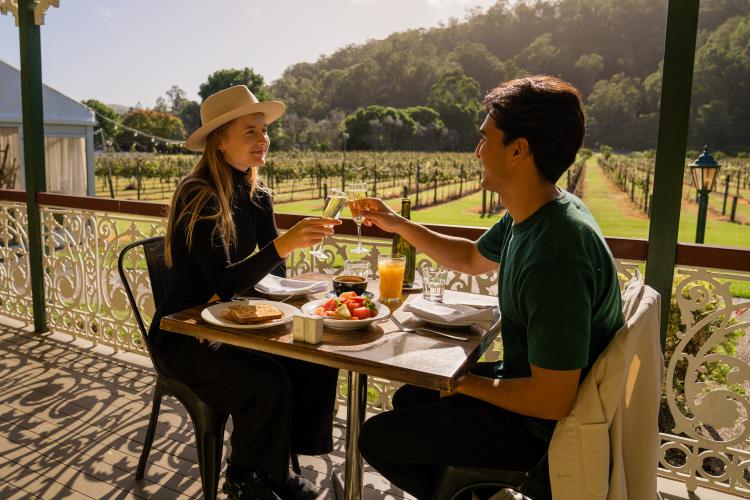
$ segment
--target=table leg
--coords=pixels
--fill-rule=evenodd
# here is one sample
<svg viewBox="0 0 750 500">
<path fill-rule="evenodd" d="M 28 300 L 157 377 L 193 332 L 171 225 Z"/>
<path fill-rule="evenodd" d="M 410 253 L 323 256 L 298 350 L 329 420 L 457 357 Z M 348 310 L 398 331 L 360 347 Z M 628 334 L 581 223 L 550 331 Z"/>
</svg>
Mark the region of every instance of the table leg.
<svg viewBox="0 0 750 500">
<path fill-rule="evenodd" d="M 365 418 L 367 394 L 367 375 L 354 372 L 348 372 L 347 417 L 346 446 L 345 477 L 343 484 L 339 475 L 334 475 L 334 483 L 335 493 L 338 500 L 358 500 L 362 499 L 363 475 L 363 462 L 357 444 L 361 426 Z"/>
</svg>

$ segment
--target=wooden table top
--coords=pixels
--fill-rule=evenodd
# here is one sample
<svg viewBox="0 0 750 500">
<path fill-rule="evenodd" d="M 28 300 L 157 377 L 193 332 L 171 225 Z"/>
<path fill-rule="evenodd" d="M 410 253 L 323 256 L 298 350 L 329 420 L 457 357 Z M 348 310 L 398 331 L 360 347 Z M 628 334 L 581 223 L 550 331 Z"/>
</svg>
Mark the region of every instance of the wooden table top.
<svg viewBox="0 0 750 500">
<path fill-rule="evenodd" d="M 163 330 L 302 360 L 424 387 L 448 391 L 454 389 L 461 378 L 469 371 L 481 354 L 499 333 L 499 323 L 488 331 L 477 327 L 451 329 L 427 325 L 398 305 L 390 308 L 395 317 L 407 326 L 424 326 L 451 334 L 468 336 L 468 341 L 458 341 L 434 335 L 401 332 L 391 321 L 384 320 L 363 329 L 344 331 L 324 328 L 323 344 L 315 345 L 293 341 L 291 324 L 256 330 L 240 330 L 211 324 L 201 319 L 201 311 L 207 306 L 197 306 L 162 318 L 160 325 Z M 298 308 L 306 302 L 325 296 L 324 292 L 286 301 Z M 309 280 L 332 279 L 330 275 L 308 274 L 296 278 Z M 367 289 L 376 293 L 378 281 L 370 280 Z M 406 302 L 415 295 L 406 295 Z"/>
</svg>

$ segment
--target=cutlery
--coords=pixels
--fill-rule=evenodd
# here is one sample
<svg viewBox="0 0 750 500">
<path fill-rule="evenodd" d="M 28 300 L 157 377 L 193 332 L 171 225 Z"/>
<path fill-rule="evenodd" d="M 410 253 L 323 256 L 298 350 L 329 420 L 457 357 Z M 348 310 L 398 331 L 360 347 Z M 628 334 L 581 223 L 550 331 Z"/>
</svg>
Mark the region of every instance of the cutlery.
<svg viewBox="0 0 750 500">
<path fill-rule="evenodd" d="M 452 335 L 434 330 L 426 328 L 414 328 L 408 327 L 399 322 L 395 317 L 396 316 L 391 315 L 389 319 L 402 331 L 407 333 L 411 333 L 428 332 L 440 336 L 454 340 L 461 341 L 466 341 L 469 339 L 466 337 Z"/>
</svg>

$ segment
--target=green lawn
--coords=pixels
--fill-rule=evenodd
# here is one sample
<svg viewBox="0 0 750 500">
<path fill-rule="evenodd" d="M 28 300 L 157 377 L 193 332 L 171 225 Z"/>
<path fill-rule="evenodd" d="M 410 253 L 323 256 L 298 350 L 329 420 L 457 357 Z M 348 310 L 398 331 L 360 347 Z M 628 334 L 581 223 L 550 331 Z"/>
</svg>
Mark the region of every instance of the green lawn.
<svg viewBox="0 0 750 500">
<path fill-rule="evenodd" d="M 480 212 L 482 193 L 478 192 L 460 199 L 422 209 L 412 211 L 412 220 L 424 223 L 488 227 L 498 220 L 498 215 L 486 218 L 480 218 Z M 275 204 L 275 210 L 280 213 L 318 215 L 322 214 L 322 200 L 308 200 L 298 202 Z M 400 198 L 387 200 L 388 205 L 396 210 L 400 210 Z M 345 210 L 342 217 L 351 217 L 349 211 Z"/>
<path fill-rule="evenodd" d="M 628 215 L 630 202 L 626 199 L 619 200 L 613 196 L 617 191 L 606 184 L 603 172 L 595 161 L 590 161 L 585 181 L 584 200 L 592 212 L 606 236 L 630 237 L 648 239 L 649 221 L 645 216 Z M 489 227 L 499 219 L 499 215 L 482 218 L 479 212 L 481 205 L 481 191 L 461 199 L 418 210 L 412 211 L 412 219 L 418 222 L 470 226 Z M 706 244 L 750 248 L 750 226 L 722 221 L 715 217 L 709 217 L 706 229 Z M 695 204 L 690 204 L 682 210 L 678 235 L 680 242 L 694 242 L 697 214 Z M 277 204 L 277 212 L 318 215 L 323 211 L 320 199 L 300 202 Z M 395 209 L 399 208 L 398 198 L 387 202 Z M 345 211 L 343 216 L 348 217 L 349 213 Z"/>
<path fill-rule="evenodd" d="M 624 203 L 629 203 L 629 200 L 624 200 L 620 203 L 613 196 L 613 191 L 606 186 L 603 171 L 594 161 L 590 161 L 587 173 L 584 191 L 584 201 L 592 212 L 606 236 L 632 237 L 647 239 L 648 235 L 649 219 L 623 215 Z M 710 216 L 706 227 L 705 244 L 714 245 L 750 248 L 750 226 L 722 221 Z M 697 219 L 697 207 L 693 204 L 688 204 L 681 212 L 678 234 L 678 240 L 682 242 L 694 242 Z"/>
</svg>

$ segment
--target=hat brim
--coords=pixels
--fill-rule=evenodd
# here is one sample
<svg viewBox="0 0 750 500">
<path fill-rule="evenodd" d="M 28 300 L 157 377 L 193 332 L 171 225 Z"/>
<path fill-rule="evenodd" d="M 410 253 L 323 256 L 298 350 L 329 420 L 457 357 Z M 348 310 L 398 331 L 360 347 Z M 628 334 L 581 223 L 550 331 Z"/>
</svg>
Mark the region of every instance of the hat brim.
<svg viewBox="0 0 750 500">
<path fill-rule="evenodd" d="M 279 101 L 265 101 L 257 103 L 251 104 L 237 108 L 233 110 L 218 116 L 209 122 L 203 125 L 189 136 L 185 143 L 185 147 L 191 151 L 200 152 L 204 150 L 207 136 L 216 129 L 232 120 L 246 115 L 258 113 L 263 113 L 266 118 L 266 123 L 269 124 L 278 119 L 284 113 L 285 105 Z"/>
</svg>

